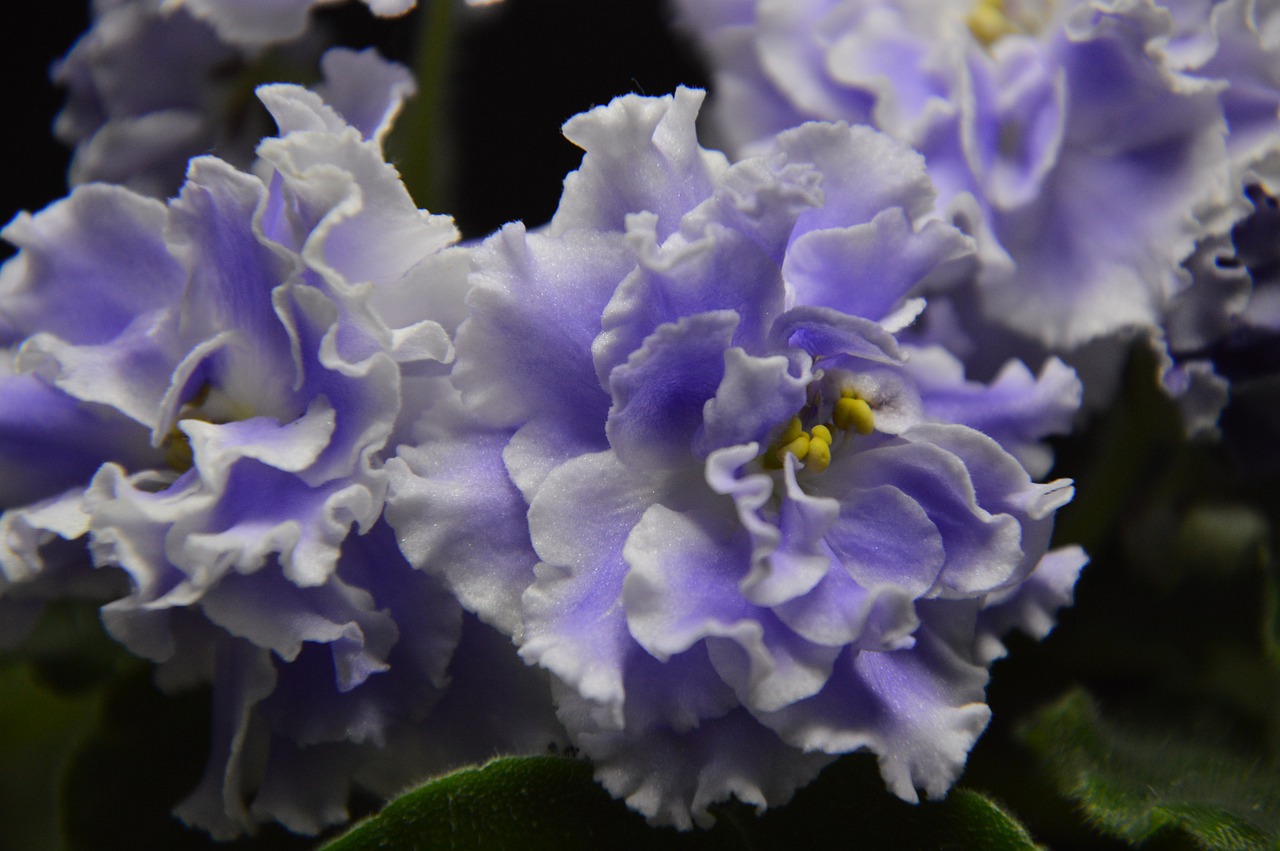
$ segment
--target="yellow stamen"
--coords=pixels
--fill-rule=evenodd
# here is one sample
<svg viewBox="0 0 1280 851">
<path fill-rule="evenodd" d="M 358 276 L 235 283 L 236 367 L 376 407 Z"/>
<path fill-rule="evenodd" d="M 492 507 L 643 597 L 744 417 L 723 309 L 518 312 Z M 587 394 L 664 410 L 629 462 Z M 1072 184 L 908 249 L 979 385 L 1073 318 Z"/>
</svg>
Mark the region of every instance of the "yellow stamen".
<svg viewBox="0 0 1280 851">
<path fill-rule="evenodd" d="M 171 469 L 180 474 L 190 470 L 194 463 L 194 455 L 188 436 L 175 426 L 166 437 L 162 445 L 166 463 Z"/>
<path fill-rule="evenodd" d="M 827 468 L 831 460 L 830 449 L 830 444 L 818 439 L 815 433 L 815 438 L 810 442 L 805 460 L 806 469 L 816 473 L 821 472 Z M 826 430 L 821 426 L 815 426 L 815 432 L 819 429 Z"/>
<path fill-rule="evenodd" d="M 811 444 L 811 440 L 809 435 L 802 432 L 798 437 L 780 447 L 777 451 L 776 456 L 780 462 L 788 452 L 793 455 L 799 460 L 804 460 L 809 452 Z"/>
<path fill-rule="evenodd" d="M 177 415 L 178 420 L 191 419 L 216 424 L 222 424 L 252 418 L 255 414 L 252 409 L 227 398 L 221 393 L 215 394 L 215 388 L 207 383 L 200 387 L 190 400 L 183 404 Z M 180 474 L 190 470 L 194 464 L 194 456 L 188 436 L 175 423 L 161 445 L 165 455 L 166 462 L 171 469 Z"/>
<path fill-rule="evenodd" d="M 827 469 L 831 461 L 836 428 L 844 432 L 854 431 L 865 436 L 875 430 L 875 416 L 870 404 L 851 388 L 843 388 L 833 408 L 831 421 L 813 425 L 809 431 L 804 430 L 804 417 L 816 418 L 817 413 L 825 408 L 821 392 L 811 392 L 809 400 L 801 414 L 791 417 L 759 460 L 763 468 L 772 472 L 783 468 L 788 453 L 803 463 L 805 472 L 819 473 Z"/>
<path fill-rule="evenodd" d="M 836 426 L 845 430 L 854 429 L 858 434 L 867 435 L 874 431 L 874 414 L 869 404 L 863 399 L 842 395 L 841 399 L 836 402 L 833 413 L 833 419 Z"/>
<path fill-rule="evenodd" d="M 989 47 L 1002 37 L 1014 33 L 1017 29 L 1008 17 L 1003 0 L 978 0 L 966 20 L 967 24 L 975 38 L 985 47 Z"/>
<path fill-rule="evenodd" d="M 801 420 L 798 416 L 794 416 L 788 423 L 776 442 L 777 445 L 785 445 L 793 441 L 803 433 L 803 428 Z"/>
</svg>

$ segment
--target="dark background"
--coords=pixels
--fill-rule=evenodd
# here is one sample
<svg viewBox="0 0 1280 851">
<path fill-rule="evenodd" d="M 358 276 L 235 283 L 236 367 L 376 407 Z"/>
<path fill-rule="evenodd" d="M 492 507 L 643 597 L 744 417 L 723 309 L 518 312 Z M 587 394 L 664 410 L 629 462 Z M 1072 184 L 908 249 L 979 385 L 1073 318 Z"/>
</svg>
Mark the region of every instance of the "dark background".
<svg viewBox="0 0 1280 851">
<path fill-rule="evenodd" d="M 88 0 L 50 0 L 42 4 L 38 23 L 33 26 L 18 26 L 13 18 L 0 29 L 0 71 L 7 92 L 5 118 L 0 127 L 0 219 L 6 222 L 20 209 L 38 209 L 66 193 L 65 172 L 69 152 L 51 137 L 52 121 L 63 100 L 63 95 L 49 82 L 49 68 L 52 62 L 64 53 L 88 25 Z M 7 244 L 3 246 L 4 257 L 13 252 Z"/>
<path fill-rule="evenodd" d="M 1080 496 L 1059 515 L 1060 541 L 1084 541 L 1094 558 L 1053 636 L 1039 645 L 1017 638 L 1010 658 L 996 664 L 989 696 L 996 718 L 971 756 L 964 784 L 996 794 L 1055 848 L 1112 847 L 1079 823 L 1072 803 L 1056 797 L 1017 742 L 1014 727 L 1035 707 L 1059 695 L 1073 682 L 1084 682 L 1109 710 L 1132 709 L 1143 722 L 1189 720 L 1184 730 L 1209 720 L 1257 755 L 1274 718 L 1274 660 L 1258 652 L 1258 622 L 1274 631 L 1274 579 L 1255 568 L 1233 570 L 1225 558 L 1178 550 L 1184 539 L 1168 531 L 1186 506 L 1169 502 L 1172 494 L 1194 505 L 1261 504 L 1275 523 L 1275 474 L 1244 489 L 1218 468 L 1219 459 L 1187 449 L 1176 432 L 1177 415 L 1150 382 L 1155 365 L 1137 363 L 1117 406 L 1093 428 L 1060 443 L 1058 474 L 1076 477 Z M 705 85 L 705 72 L 670 28 L 664 0 L 507 0 L 503 6 L 465 17 L 455 45 L 449 109 L 455 150 L 451 204 L 434 212 L 454 213 L 465 236 L 477 239 L 510 219 L 537 226 L 554 212 L 564 175 L 578 165 L 582 153 L 560 136 L 559 126 L 572 115 L 626 93 L 667 94 L 680 84 Z M 144 675 L 120 692 L 124 723 L 104 713 L 117 738 L 88 753 L 86 768 L 73 777 L 95 781 L 93 795 L 68 786 L 73 815 L 94 851 L 113 846 L 101 824 L 130 825 L 116 837 L 130 848 L 178 848 L 174 841 L 145 842 L 135 834 L 143 824 L 178 831 L 165 816 L 173 797 L 190 788 L 205 756 L 207 693 L 167 702 L 150 692 Z M 88 26 L 88 0 L 45 0 L 35 27 L 0 26 L 0 63 L 9 95 L 0 142 L 0 224 L 22 209 L 37 210 L 64 195 L 68 153 L 49 133 L 64 96 L 48 82 L 48 68 Z M 0 849 L 41 847 L 15 837 L 15 829 L 55 829 L 50 755 L 67 754 L 70 733 L 82 734 L 99 710 L 88 697 L 60 702 L 28 684 L 44 727 L 32 734 L 0 709 Z M 326 10 L 322 18 L 351 45 L 376 43 L 392 58 L 407 58 L 414 21 L 375 22 L 355 0 Z M 258 847 L 307 847 L 312 843 L 275 831 Z M 18 673 L 0 664 L 0 696 L 23 685 Z M 161 787 L 152 801 L 133 793 L 141 777 Z M 192 753 L 154 747 L 159 741 L 191 743 Z M 174 719 L 197 726 L 196 734 L 169 732 Z M 150 817 L 127 809 L 137 799 L 156 807 Z M 94 800 L 113 809 L 102 819 L 84 804 Z M 95 612 L 87 608 L 88 632 L 97 631 Z M 1177 841 L 1146 847 L 1188 847 Z M 180 834 L 195 845 L 201 834 Z M 1249 685 L 1225 690 L 1229 680 Z M 34 709 L 19 720 L 32 725 Z M 0 242 L 0 258 L 12 252 Z"/>
</svg>

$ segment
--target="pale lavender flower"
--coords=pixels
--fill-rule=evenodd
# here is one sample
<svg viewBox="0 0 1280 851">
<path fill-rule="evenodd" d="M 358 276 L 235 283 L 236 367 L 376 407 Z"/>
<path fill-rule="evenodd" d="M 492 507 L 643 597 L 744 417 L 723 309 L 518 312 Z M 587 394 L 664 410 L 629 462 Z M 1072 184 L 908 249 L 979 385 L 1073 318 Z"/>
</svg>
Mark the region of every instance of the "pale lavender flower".
<svg viewBox="0 0 1280 851">
<path fill-rule="evenodd" d="M 251 46 L 289 40 L 302 35 L 308 25 L 311 12 L 314 8 L 339 3 L 345 0 L 162 0 L 162 8 L 168 11 L 181 8 L 189 10 L 194 17 L 206 21 L 216 29 L 220 37 L 230 43 Z M 361 0 L 374 14 L 383 17 L 394 17 L 404 15 L 416 7 L 416 0 Z M 501 0 L 466 0 L 467 6 L 486 6 Z"/>
<path fill-rule="evenodd" d="M 1175 22 L 1170 33 L 1153 45 L 1169 66 L 1194 79 L 1215 83 L 1228 129 L 1227 146 L 1237 169 L 1243 173 L 1277 151 L 1280 99 L 1280 5 L 1272 0 L 1165 0 L 1161 5 L 1167 9 Z"/>
<path fill-rule="evenodd" d="M 95 565 L 124 573 L 127 593 L 101 609 L 106 630 L 133 652 L 158 664 L 157 679 L 166 688 L 213 684 L 212 750 L 204 777 L 176 813 L 221 839 L 272 819 L 305 833 L 344 820 L 350 788 L 357 775 L 382 792 L 497 749 L 542 749 L 556 734 L 544 688 L 530 672 L 493 682 L 483 675 L 500 649 L 435 580 L 407 565 L 381 517 L 386 487 L 383 459 L 432 405 L 453 357 L 451 335 L 461 315 L 467 257 L 451 219 L 417 210 L 378 142 L 400 96 L 388 90 L 361 105 L 369 127 L 353 126 L 312 91 L 278 84 L 258 90 L 280 127 L 280 137 L 262 141 L 256 175 L 209 156 L 193 160 L 180 194 L 166 204 L 112 185 L 88 184 L 36 215 L 20 214 L 3 232 L 20 252 L 0 270 L 0 330 L 11 347 L 0 383 L 5 463 L 48 466 L 36 489 L 7 486 L 0 535 L 0 601 L 30 620 L 33 601 L 68 588 L 88 567 L 70 543 L 85 537 Z M 327 65 L 364 67 L 373 57 L 339 52 Z M 480 720 L 506 711 L 521 714 L 497 727 Z M 458 696 L 445 696 L 452 670 L 465 683 Z M 396 83 L 397 74 L 380 74 L 362 84 Z M 444 738 L 424 742 L 424 727 Z"/>
<path fill-rule="evenodd" d="M 95 0 L 92 26 L 53 67 L 53 80 L 66 88 L 69 100 L 53 125 L 57 139 L 75 148 L 68 175 L 71 185 L 98 180 L 119 183 L 149 194 L 165 197 L 181 184 L 188 158 L 218 147 L 225 157 L 244 164 L 252 154 L 253 138 L 232 138 L 230 122 L 221 120 L 233 96 L 233 75 L 244 57 L 240 51 L 220 41 L 212 29 L 183 13 L 160 15 L 159 0 Z"/>
<path fill-rule="evenodd" d="M 101 181 L 121 184 L 161 198 L 178 191 L 190 157 L 210 153 L 243 168 L 252 162 L 256 143 L 268 128 L 259 120 L 247 75 L 274 38 L 264 38 L 252 44 L 230 41 L 206 22 L 159 0 L 96 0 L 92 26 L 53 68 L 53 79 L 68 90 L 68 103 L 55 121 L 55 136 L 75 149 L 68 176 L 71 184 Z M 406 68 L 383 61 L 371 52 L 332 51 L 325 56 L 321 70 L 326 81 L 317 88 L 332 107 L 368 138 L 384 135 L 414 85 Z M 322 41 L 313 33 L 273 49 L 276 63 L 311 69 L 320 57 Z"/>
<path fill-rule="evenodd" d="M 222 39 L 228 43 L 247 46 L 257 46 L 299 38 L 305 31 L 313 8 L 324 5 L 331 5 L 344 0 L 160 0 L 162 10 L 167 13 L 179 9 L 185 9 L 194 17 L 211 25 Z M 405 14 L 416 5 L 416 0 L 361 0 L 375 14 L 381 16 L 397 16 Z"/>
<path fill-rule="evenodd" d="M 1251 473 L 1260 474 L 1280 468 L 1280 455 L 1274 450 L 1280 435 L 1280 419 L 1275 415 L 1280 401 L 1280 216 L 1275 195 L 1280 189 L 1274 173 L 1280 158 L 1273 153 L 1251 170 L 1257 180 L 1246 192 L 1255 210 L 1226 236 L 1206 239 L 1187 263 L 1194 284 L 1172 305 L 1163 336 L 1153 341 L 1163 358 L 1161 383 L 1179 407 L 1187 434 L 1220 436 L 1225 429 L 1227 446 Z"/>
<path fill-rule="evenodd" d="M 1152 0 L 1079 0 L 1061 3 L 925 0 L 689 0 L 680 8 L 711 56 L 718 94 L 716 127 L 736 150 L 757 150 L 774 133 L 812 118 L 870 123 L 924 152 L 947 219 L 978 239 L 981 264 L 974 288 L 961 296 L 981 305 L 971 316 L 986 325 L 1006 328 L 1052 350 L 1068 351 L 1101 338 L 1158 328 L 1172 299 L 1190 284 L 1181 266 L 1199 239 L 1228 223 L 1243 210 L 1222 137 L 1226 128 L 1216 82 L 1184 74 L 1161 56 L 1185 28 Z"/>
<path fill-rule="evenodd" d="M 886 784 L 905 800 L 945 794 L 990 715 L 983 694 L 1000 635 L 1012 625 L 1042 636 L 1085 560 L 1078 549 L 1046 555 L 1055 510 L 1072 496 L 1069 481 L 1036 484 L 1014 452 L 1042 473 L 1049 462 L 1038 440 L 1066 427 L 1081 395 L 1074 374 L 1055 360 L 1037 378 L 1018 364 L 989 386 L 966 382 L 958 362 L 942 350 L 910 349 L 894 337 L 926 307 L 918 294 L 970 268 L 973 240 L 933 216 L 934 194 L 920 155 L 866 127 L 813 123 L 779 134 L 763 156 L 735 163 L 698 145 L 693 126 L 702 95 L 685 89 L 663 99 L 628 97 L 570 120 L 564 132 L 587 152 L 549 226 L 538 232 L 510 224 L 477 249 L 453 377 L 458 393 L 421 422 L 418 446 L 404 446 L 392 462 L 387 514 L 410 561 L 441 578 L 468 608 L 516 639 L 524 659 L 554 673 L 559 716 L 608 789 L 657 823 L 683 826 L 710 821 L 707 807 L 732 795 L 761 809 L 784 802 L 837 754 L 864 749 L 877 753 Z"/>
<path fill-rule="evenodd" d="M 1228 128 L 1227 143 L 1234 179 L 1250 202 L 1242 211 L 1220 218 L 1218 227 L 1205 236 L 1185 264 L 1193 283 L 1171 303 L 1160 334 L 1153 342 L 1165 358 L 1162 383 L 1181 407 L 1187 432 L 1218 434 L 1219 414 L 1231 398 L 1233 424 L 1228 441 L 1255 470 L 1275 468 L 1277 462 L 1271 447 L 1280 428 L 1273 415 L 1276 393 L 1275 351 L 1280 334 L 1280 281 L 1276 280 L 1277 197 L 1280 193 L 1280 32 L 1280 5 L 1270 0 L 1171 0 L 1167 5 L 1175 20 L 1174 32 L 1158 48 L 1168 64 L 1190 78 L 1215 85 Z"/>
</svg>

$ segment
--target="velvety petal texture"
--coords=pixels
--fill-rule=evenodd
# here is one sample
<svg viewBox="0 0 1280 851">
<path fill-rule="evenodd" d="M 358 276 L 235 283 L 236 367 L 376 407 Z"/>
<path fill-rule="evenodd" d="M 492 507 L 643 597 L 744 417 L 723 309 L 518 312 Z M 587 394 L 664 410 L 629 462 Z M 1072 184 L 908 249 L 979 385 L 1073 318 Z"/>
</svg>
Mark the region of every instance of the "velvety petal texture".
<svg viewBox="0 0 1280 851">
<path fill-rule="evenodd" d="M 733 795 L 762 809 L 784 802 L 836 754 L 867 748 L 878 755 L 888 787 L 905 799 L 946 793 L 989 717 L 984 695 L 993 638 L 1004 625 L 1043 635 L 1046 615 L 1068 600 L 1072 565 L 1043 569 L 1055 510 L 1072 497 L 1070 481 L 1037 482 L 1051 463 L 1040 439 L 1066 429 L 1080 399 L 1080 382 L 1057 360 L 1036 375 L 1017 362 L 990 383 L 971 382 L 951 355 L 900 343 L 897 334 L 929 309 L 923 297 L 972 268 L 977 242 L 936 215 L 936 195 L 920 154 L 867 127 L 812 122 L 781 133 L 756 155 L 733 163 L 699 146 L 694 123 L 703 95 L 683 88 L 666 98 L 624 97 L 570 120 L 565 133 L 586 151 L 549 226 L 534 232 L 511 224 L 474 250 L 468 315 L 457 332 L 456 395 L 390 463 L 389 517 L 408 560 L 437 578 L 482 619 L 513 637 L 525 661 L 553 674 L 559 717 L 606 787 L 659 825 L 708 824 L 708 807 Z M 1004 600 L 1008 616 L 978 618 Z M 1040 576 L 1044 592 L 1019 591 Z"/>
<path fill-rule="evenodd" d="M 1181 265 L 1201 238 L 1242 215 L 1238 162 L 1274 140 L 1276 88 L 1273 12 L 1269 3 L 1136 0 L 1074 0 L 1056 3 L 929 0 L 687 0 L 678 4 L 682 18 L 709 58 L 716 82 L 715 127 L 737 153 L 761 153 L 776 135 L 806 120 L 841 120 L 875 127 L 923 152 L 939 191 L 938 212 L 978 242 L 977 262 L 956 298 L 967 301 L 970 330 L 990 348 L 1004 332 L 1064 356 L 1095 340 L 1156 330 L 1191 279 Z"/>
<path fill-rule="evenodd" d="M 6 348 L 0 373 L 0 458 L 11 476 L 3 488 L 0 604 L 7 642 L 31 624 L 45 598 L 78 593 L 97 594 L 106 631 L 134 653 L 155 663 L 162 688 L 212 684 L 213 727 L 207 771 L 175 810 L 182 819 L 225 840 L 272 820 L 307 834 L 344 821 L 355 782 L 388 794 L 414 780 L 499 751 L 540 750 L 562 737 L 552 714 L 546 675 L 522 668 L 509 641 L 474 621 L 464 628 L 463 607 L 435 576 L 412 569 L 382 515 L 389 477 L 384 462 L 428 409 L 446 410 L 456 391 L 445 382 L 466 285 L 467 258 L 451 219 L 417 209 L 379 143 L 410 85 L 404 72 L 371 55 L 342 51 L 326 58 L 336 104 L 298 86 L 276 85 L 258 89 L 281 133 L 262 142 L 251 174 L 212 156 L 194 159 L 178 195 L 163 203 L 118 186 L 88 183 L 36 215 L 20 214 L 3 233 L 20 250 L 0 271 L 0 328 Z M 470 668 L 516 670 L 500 684 L 481 679 L 447 699 L 456 650 L 465 639 Z M 423 745 L 436 705 L 457 743 Z M 26 479 L 20 473 L 37 463 L 45 472 Z"/>
</svg>

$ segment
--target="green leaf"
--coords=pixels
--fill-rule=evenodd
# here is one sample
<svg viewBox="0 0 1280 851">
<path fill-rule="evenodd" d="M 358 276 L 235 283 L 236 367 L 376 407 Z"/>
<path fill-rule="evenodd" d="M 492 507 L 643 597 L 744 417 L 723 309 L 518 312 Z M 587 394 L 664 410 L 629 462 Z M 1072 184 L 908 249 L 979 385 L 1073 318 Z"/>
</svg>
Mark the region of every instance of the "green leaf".
<svg viewBox="0 0 1280 851">
<path fill-rule="evenodd" d="M 29 667 L 10 664 L 0 666 L 0 802 L 0 848 L 15 849 L 55 848 L 60 846 L 56 797 L 58 774 L 74 743 L 92 723 L 97 701 L 94 696 L 81 694 L 73 696 L 58 694 L 38 681 Z"/>
<path fill-rule="evenodd" d="M 498 758 L 479 768 L 462 769 L 435 779 L 391 802 L 380 814 L 366 821 L 325 847 L 326 851 L 363 851 L 367 849 L 564 849 L 600 847 L 621 848 L 645 847 L 647 829 L 641 817 L 616 809 L 605 791 L 593 782 L 589 763 L 556 756 Z"/>
<path fill-rule="evenodd" d="M 1193 739 L 1172 730 L 1160 731 L 1157 725 L 1144 724 L 1140 733 L 1103 719 L 1091 698 L 1079 689 L 1043 711 L 1023 731 L 1025 740 L 1047 765 L 1059 791 L 1078 802 L 1091 822 L 1103 832 L 1133 842 L 1142 842 L 1166 831 L 1179 831 L 1203 848 L 1239 851 L 1274 848 L 1280 836 L 1280 769 L 1243 756 L 1228 747 L 1209 744 L 1203 734 Z"/>
<path fill-rule="evenodd" d="M 1028 851 L 1039 847 L 1025 828 L 1000 805 L 983 793 L 963 788 L 953 788 L 945 799 L 912 805 L 887 792 L 873 756 L 864 753 L 847 756 L 828 767 L 814 784 L 800 791 L 789 805 L 770 811 L 753 822 L 752 842 L 742 847 L 757 849 L 790 848 L 817 849 L 889 849 L 915 851 L 978 849 L 994 851 Z"/>
<path fill-rule="evenodd" d="M 800 792 L 792 803 L 758 817 L 750 807 L 735 803 L 716 808 L 716 827 L 683 833 L 646 826 L 642 818 L 611 797 L 592 780 L 590 763 L 554 756 L 501 758 L 479 768 L 462 769 L 428 783 L 392 802 L 385 810 L 324 847 L 326 851 L 390 851 L 414 849 L 693 849 L 845 848 L 952 849 L 974 848 L 1016 851 L 1038 848 L 1024 828 L 1000 807 L 978 792 L 957 789 L 944 801 L 911 806 L 886 793 L 872 759 L 864 755 L 843 759 L 827 769 L 815 784 Z"/>
<path fill-rule="evenodd" d="M 415 96 L 406 103 L 388 138 L 388 147 L 405 186 L 420 207 L 436 212 L 453 209 L 448 199 L 453 187 L 449 184 L 448 147 L 451 141 L 448 137 L 448 85 L 453 56 L 455 30 L 454 3 L 449 0 L 421 0 L 412 14 L 417 16 L 417 32 L 413 63 L 417 88 Z"/>
</svg>

